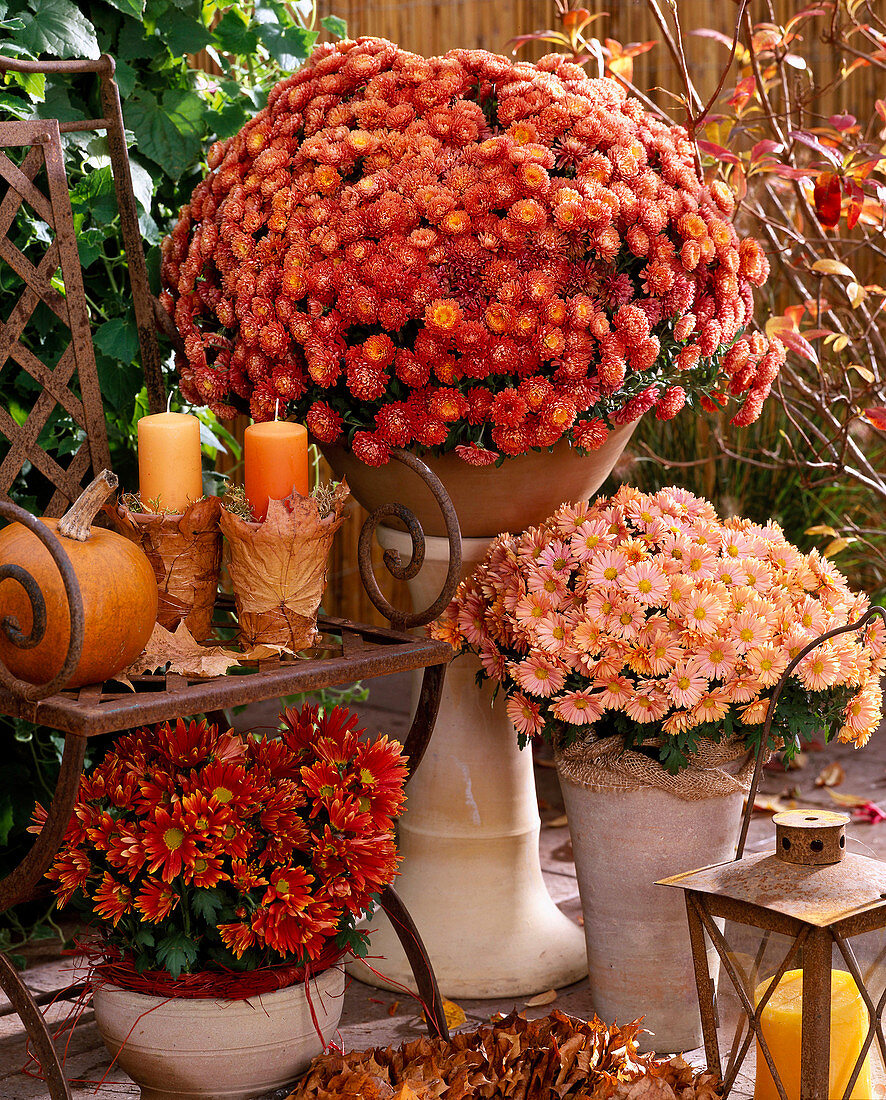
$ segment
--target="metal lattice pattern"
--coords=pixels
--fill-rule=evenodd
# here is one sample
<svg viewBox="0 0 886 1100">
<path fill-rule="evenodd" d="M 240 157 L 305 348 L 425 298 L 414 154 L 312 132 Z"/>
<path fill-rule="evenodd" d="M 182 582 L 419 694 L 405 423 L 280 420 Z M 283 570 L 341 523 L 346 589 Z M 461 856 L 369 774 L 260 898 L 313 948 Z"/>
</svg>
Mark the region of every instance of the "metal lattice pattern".
<svg viewBox="0 0 886 1100">
<path fill-rule="evenodd" d="M 59 130 L 57 120 L 0 122 L 0 148 L 28 148 L 20 167 L 4 152 L 0 150 L 0 177 L 7 188 L 0 203 L 0 267 L 8 267 L 23 283 L 22 291 L 8 318 L 0 322 L 0 372 L 14 363 L 37 382 L 41 390 L 22 425 L 5 408 L 0 408 L 0 434 L 9 444 L 0 464 L 0 498 L 9 499 L 9 490 L 28 461 L 56 488 L 45 514 L 57 515 L 80 494 L 84 477 L 110 465 L 107 437 Z M 70 340 L 55 366 L 49 366 L 38 355 L 39 340 L 27 340 L 26 331 L 41 301 L 70 330 Z M 64 466 L 41 446 L 40 439 L 57 405 L 71 418 L 71 434 L 82 431 L 83 441 Z M 50 241 L 41 259 L 36 263 L 20 252 L 9 235 L 22 209 L 45 224 Z M 45 174 L 46 192 L 34 181 Z M 56 288 L 59 276 L 64 293 Z"/>
</svg>

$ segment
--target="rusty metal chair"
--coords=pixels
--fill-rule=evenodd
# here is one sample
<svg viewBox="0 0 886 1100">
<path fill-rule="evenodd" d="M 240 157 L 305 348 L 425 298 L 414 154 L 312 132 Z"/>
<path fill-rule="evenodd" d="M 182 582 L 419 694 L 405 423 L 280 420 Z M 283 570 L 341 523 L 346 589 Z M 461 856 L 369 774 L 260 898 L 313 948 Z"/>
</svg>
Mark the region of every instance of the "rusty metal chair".
<svg viewBox="0 0 886 1100">
<path fill-rule="evenodd" d="M 444 513 L 451 550 L 448 582 L 431 607 L 419 612 L 399 612 L 384 599 L 372 573 L 369 546 L 374 529 L 387 515 L 403 520 L 412 534 L 413 555 L 406 567 L 387 554 L 386 567 L 401 579 L 416 574 L 423 558 L 424 536 L 420 526 L 408 510 L 394 503 L 372 514 L 363 528 L 359 568 L 371 601 L 391 623 L 391 630 L 321 617 L 322 654 L 313 659 L 274 658 L 246 665 L 249 674 L 200 680 L 175 674 L 133 677 L 134 693 L 111 682 L 66 691 L 63 686 L 79 655 L 83 634 L 83 614 L 78 585 L 59 540 L 39 521 L 9 500 L 9 491 L 27 461 L 55 488 L 46 515 L 58 515 L 77 497 L 84 482 L 110 464 L 107 435 L 64 165 L 61 134 L 75 130 L 104 131 L 107 135 L 151 412 L 166 407 L 157 328 L 166 316 L 150 292 L 139 232 L 113 59 L 106 55 L 94 61 L 27 62 L 0 57 L 0 70 L 98 75 L 104 117 L 80 122 L 45 120 L 0 122 L 0 177 L 7 187 L 0 201 L 0 258 L 22 281 L 23 291 L 7 322 L 0 322 L 0 370 L 12 360 L 39 383 L 39 393 L 23 425 L 0 408 L 0 437 L 9 446 L 0 463 L 0 518 L 23 523 L 45 543 L 64 578 L 70 604 L 71 636 L 67 659 L 60 673 L 45 685 L 31 685 L 18 680 L 0 663 L 0 713 L 58 729 L 66 737 L 60 774 L 45 826 L 22 862 L 0 884 L 0 912 L 33 896 L 59 845 L 74 804 L 89 736 L 197 714 L 216 715 L 225 708 L 413 669 L 424 669 L 421 691 L 405 746 L 412 773 L 420 762 L 434 726 L 450 648 L 445 644 L 414 636 L 409 629 L 432 620 L 447 603 L 456 586 L 462 545 L 456 515 L 442 484 L 419 459 L 403 451 L 394 455 L 426 481 Z M 48 1029 L 35 1000 L 9 961 L 0 953 L 0 985 L 23 1021 L 45 1075 L 52 1100 L 70 1100 L 71 1094 Z M 385 889 L 380 903 L 399 933 L 428 1013 L 429 1032 L 447 1037 L 447 1026 L 434 974 L 414 924 L 393 889 Z M 71 341 L 55 367 L 45 364 L 20 338 L 41 301 L 68 326 Z M 40 446 L 39 437 L 57 404 L 82 431 L 83 442 L 64 466 Z M 34 263 L 7 236 L 23 203 L 45 223 L 53 239 L 41 261 Z M 35 613 L 31 639 L 27 639 L 6 619 L 0 625 L 14 644 L 39 641 L 41 593 L 31 577 L 23 571 L 0 566 L 0 579 L 24 585 Z M 28 150 L 18 165 L 1 150 L 11 147 Z M 65 294 L 55 289 L 50 279 L 60 269 Z M 34 181 L 45 178 L 45 191 Z"/>
</svg>

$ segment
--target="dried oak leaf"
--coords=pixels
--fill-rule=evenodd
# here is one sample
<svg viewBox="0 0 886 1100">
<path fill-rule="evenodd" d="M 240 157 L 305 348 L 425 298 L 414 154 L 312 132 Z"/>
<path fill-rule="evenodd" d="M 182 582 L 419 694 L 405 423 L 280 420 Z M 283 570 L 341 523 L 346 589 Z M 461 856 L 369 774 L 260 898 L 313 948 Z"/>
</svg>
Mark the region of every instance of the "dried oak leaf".
<svg viewBox="0 0 886 1100">
<path fill-rule="evenodd" d="M 185 623 L 181 622 L 173 633 L 156 623 L 145 650 L 122 675 L 129 677 L 164 670 L 168 664 L 168 671 L 195 678 L 210 678 L 225 674 L 228 669 L 239 664 L 240 654 L 220 646 L 204 646 L 195 641 Z"/>
<path fill-rule="evenodd" d="M 824 767 L 819 773 L 815 781 L 815 786 L 829 788 L 839 786 L 845 778 L 845 771 L 839 762 L 834 761 Z"/>
</svg>

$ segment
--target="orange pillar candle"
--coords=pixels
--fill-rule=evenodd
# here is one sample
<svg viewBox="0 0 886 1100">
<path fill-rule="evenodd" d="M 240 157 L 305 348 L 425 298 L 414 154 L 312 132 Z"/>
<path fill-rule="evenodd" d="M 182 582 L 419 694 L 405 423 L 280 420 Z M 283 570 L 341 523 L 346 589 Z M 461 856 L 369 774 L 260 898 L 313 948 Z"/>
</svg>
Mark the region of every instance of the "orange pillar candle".
<svg viewBox="0 0 886 1100">
<path fill-rule="evenodd" d="M 200 423 L 196 417 L 188 414 L 166 412 L 142 417 L 137 423 L 139 476 L 139 494 L 143 507 L 152 511 L 178 513 L 182 512 L 192 503 L 203 497 L 200 433 Z"/>
<path fill-rule="evenodd" d="M 245 493 L 257 521 L 263 521 L 266 515 L 269 499 L 283 499 L 291 495 L 294 490 L 303 496 L 309 495 L 309 474 L 307 430 L 303 425 L 282 421 L 269 421 L 248 426 L 245 430 L 244 445 L 245 477 Z"/>
</svg>

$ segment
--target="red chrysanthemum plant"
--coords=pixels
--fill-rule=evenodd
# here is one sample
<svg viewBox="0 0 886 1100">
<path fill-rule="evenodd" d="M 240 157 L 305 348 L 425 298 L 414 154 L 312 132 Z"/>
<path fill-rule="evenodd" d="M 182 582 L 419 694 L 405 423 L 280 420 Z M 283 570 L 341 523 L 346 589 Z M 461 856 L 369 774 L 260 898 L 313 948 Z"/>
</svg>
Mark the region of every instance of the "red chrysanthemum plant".
<svg viewBox="0 0 886 1100">
<path fill-rule="evenodd" d="M 225 991 L 236 972 L 248 971 L 271 988 L 333 964 L 344 952 L 365 953 L 365 937 L 354 924 L 396 872 L 399 860 L 392 827 L 404 803 L 405 760 L 396 741 L 362 739 L 356 716 L 339 706 L 326 713 L 309 706 L 284 711 L 279 737 L 224 732 L 204 721 L 181 721 L 123 735 L 91 774 L 82 777 L 75 811 L 57 856 L 48 874 L 60 907 L 72 904 L 97 931 L 104 962 L 98 967 L 117 983 L 148 993 L 153 981 L 171 995 Z M 37 809 L 38 826 L 46 815 Z"/>
<path fill-rule="evenodd" d="M 580 451 L 598 448 L 612 426 L 633 421 L 649 410 L 668 420 L 687 403 L 721 407 L 738 398 L 734 424 L 754 421 L 785 357 L 781 343 L 745 333 L 752 319 L 754 289 L 768 277 L 768 263 L 757 240 L 738 237 L 731 221 L 734 197 L 721 181 L 708 187 L 698 177 L 687 132 L 652 116 L 613 79 L 594 79 L 559 55 L 519 64 L 480 50 L 458 50 L 426 60 L 376 38 L 319 46 L 305 66 L 270 92 L 268 104 L 240 133 L 209 151 L 209 169 L 163 247 L 163 302 L 184 341 L 178 360 L 184 397 L 225 417 L 247 409 L 256 420 L 272 419 L 278 399 L 323 442 L 344 441 L 366 464 L 384 464 L 392 447 L 418 446 L 484 465 L 567 439 Z"/>
</svg>

